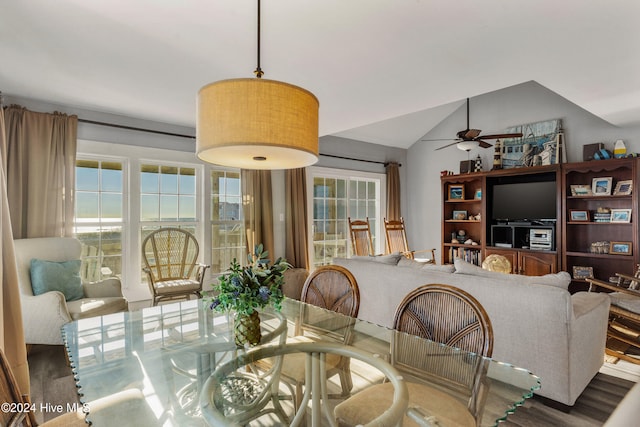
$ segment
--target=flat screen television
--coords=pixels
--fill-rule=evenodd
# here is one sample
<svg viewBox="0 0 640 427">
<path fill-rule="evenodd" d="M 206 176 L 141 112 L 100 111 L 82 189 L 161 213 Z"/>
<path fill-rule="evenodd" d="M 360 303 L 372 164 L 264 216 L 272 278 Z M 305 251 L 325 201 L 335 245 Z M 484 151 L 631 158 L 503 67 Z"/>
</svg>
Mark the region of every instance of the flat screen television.
<svg viewBox="0 0 640 427">
<path fill-rule="evenodd" d="M 501 183 L 493 185 L 492 190 L 492 204 L 491 208 L 492 218 L 495 221 L 521 222 L 552 221 L 556 221 L 556 204 L 557 194 L 556 181 L 552 181 Z"/>
</svg>

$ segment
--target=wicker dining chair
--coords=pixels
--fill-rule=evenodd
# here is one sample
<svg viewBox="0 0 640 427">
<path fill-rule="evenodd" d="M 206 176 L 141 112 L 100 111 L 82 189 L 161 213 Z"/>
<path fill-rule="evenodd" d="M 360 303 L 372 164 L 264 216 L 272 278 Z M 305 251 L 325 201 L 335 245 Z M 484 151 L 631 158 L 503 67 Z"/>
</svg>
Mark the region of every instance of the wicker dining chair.
<svg viewBox="0 0 640 427">
<path fill-rule="evenodd" d="M 368 217 L 364 220 L 353 220 L 349 217 L 348 219 L 353 255 L 358 256 L 367 256 L 374 255 L 374 250 L 370 226 Z"/>
<path fill-rule="evenodd" d="M 406 258 L 413 259 L 420 259 L 423 257 L 418 254 L 429 254 L 428 263 L 435 263 L 435 249 L 417 250 L 409 250 L 406 234 L 405 224 L 403 219 L 401 216 L 400 220 L 388 220 L 384 218 L 385 233 L 386 239 L 387 254 L 396 253 L 402 253 Z"/>
<path fill-rule="evenodd" d="M 349 344 L 352 339 L 353 328 L 359 309 L 360 298 L 359 289 L 355 278 L 350 271 L 343 267 L 335 265 L 326 265 L 318 268 L 311 273 L 305 283 L 301 296 L 301 301 L 321 308 L 346 315 L 342 317 L 332 317 L 325 319 L 317 319 L 312 316 L 319 315 L 316 311 L 302 306 L 301 321 L 295 325 L 295 336 L 291 338 L 290 342 L 312 342 L 320 335 L 324 341 L 329 340 L 343 344 Z M 295 391 L 296 409 L 300 405 L 305 383 L 305 359 L 300 355 L 286 355 L 281 374 L 284 379 L 294 385 Z M 348 395 L 353 387 L 350 368 L 350 358 L 332 354 L 327 356 L 326 366 L 327 378 L 339 375 L 341 385 L 342 395 Z"/>
<path fill-rule="evenodd" d="M 419 287 L 407 295 L 397 308 L 393 326 L 398 332 L 393 335 L 391 346 L 392 365 L 411 378 L 419 379 L 423 382 L 409 382 L 409 406 L 422 415 L 438 418 L 446 425 L 476 426 L 480 423 L 486 391 L 486 372 L 488 359 L 477 355 L 491 357 L 493 348 L 493 332 L 490 320 L 485 310 L 475 298 L 463 290 L 449 285 L 432 284 Z M 336 406 L 335 413 L 338 420 L 345 425 L 363 424 L 378 414 L 380 409 L 370 403 L 375 402 L 381 406 L 391 398 L 389 384 L 383 383 L 369 387 Z M 439 390 L 438 383 L 457 391 L 458 399 Z M 447 346 L 426 346 L 424 341 L 414 339 L 416 335 Z M 451 419 L 437 411 L 445 405 L 454 409 L 446 411 L 455 415 Z M 405 415 L 404 426 L 417 425 L 414 418 Z"/>
<path fill-rule="evenodd" d="M 6 410 L 0 411 L 0 426 L 13 427 L 86 427 L 85 414 L 82 410 L 84 406 L 80 405 L 77 410 L 64 413 L 39 424 L 33 410 L 15 410 L 15 408 L 24 408 L 28 409 L 35 405 L 28 396 L 21 394 L 16 380 L 4 352 L 0 348 L 0 401 L 5 405 L 9 405 Z M 147 420 L 156 419 L 153 412 L 144 399 L 144 394 L 138 389 L 132 388 L 86 403 L 91 413 L 97 413 L 108 414 L 109 418 L 113 420 L 113 425 L 124 425 L 125 420 L 130 420 L 132 414 L 136 414 L 137 426 L 148 427 L 158 425 Z"/>
<path fill-rule="evenodd" d="M 199 247 L 198 242 L 192 234 L 185 230 L 177 228 L 162 228 L 151 232 L 142 242 L 142 256 L 144 263 L 144 270 L 147 275 L 149 287 L 151 291 L 153 306 L 164 300 L 188 299 L 192 295 L 201 298 L 204 276 L 208 265 L 198 264 Z"/>
</svg>

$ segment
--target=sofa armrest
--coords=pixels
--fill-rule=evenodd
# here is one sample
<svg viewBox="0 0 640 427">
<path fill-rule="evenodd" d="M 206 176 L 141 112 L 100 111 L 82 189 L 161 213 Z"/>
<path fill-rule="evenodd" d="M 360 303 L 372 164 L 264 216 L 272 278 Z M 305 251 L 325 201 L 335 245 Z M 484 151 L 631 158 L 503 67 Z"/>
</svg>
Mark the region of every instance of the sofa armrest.
<svg viewBox="0 0 640 427">
<path fill-rule="evenodd" d="M 93 298 L 116 297 L 121 297 L 123 296 L 121 287 L 121 283 L 120 279 L 113 277 L 115 278 L 108 278 L 102 281 L 83 284 L 84 294 L 85 298 Z"/>
<path fill-rule="evenodd" d="M 72 320 L 68 310 L 64 296 L 61 292 L 55 291 L 51 291 L 35 296 L 22 294 L 20 297 L 25 338 L 26 344 L 43 344 L 58 345 L 62 344 L 61 327 Z"/>
<path fill-rule="evenodd" d="M 640 400 L 640 383 L 636 383 L 626 395 L 607 420 L 604 425 L 604 427 L 625 427 L 635 425 L 640 418 L 640 405 L 637 404 Z"/>
</svg>

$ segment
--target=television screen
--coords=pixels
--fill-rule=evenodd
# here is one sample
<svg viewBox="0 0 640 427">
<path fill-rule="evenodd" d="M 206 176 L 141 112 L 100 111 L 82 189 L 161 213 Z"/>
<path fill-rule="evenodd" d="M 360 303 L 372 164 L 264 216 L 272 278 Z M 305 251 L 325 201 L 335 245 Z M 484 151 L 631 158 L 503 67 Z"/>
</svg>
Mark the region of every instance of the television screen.
<svg viewBox="0 0 640 427">
<path fill-rule="evenodd" d="M 556 220 L 556 194 L 557 190 L 555 181 L 545 181 L 541 182 L 528 182 L 497 184 L 493 186 L 492 220 L 500 220 L 521 221 L 526 220 L 530 221 L 547 219 L 548 220 Z"/>
</svg>

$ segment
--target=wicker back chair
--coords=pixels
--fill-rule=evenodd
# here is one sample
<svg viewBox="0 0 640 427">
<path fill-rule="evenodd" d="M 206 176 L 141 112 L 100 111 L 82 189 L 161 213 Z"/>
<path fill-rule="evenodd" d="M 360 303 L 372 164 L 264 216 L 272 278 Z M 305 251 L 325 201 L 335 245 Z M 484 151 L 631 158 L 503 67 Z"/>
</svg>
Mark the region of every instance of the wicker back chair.
<svg viewBox="0 0 640 427">
<path fill-rule="evenodd" d="M 435 249 L 420 250 L 418 251 L 409 250 L 404 221 L 401 216 L 400 220 L 388 220 L 384 218 L 385 233 L 386 239 L 386 246 L 388 254 L 401 252 L 406 257 L 410 259 L 416 259 L 415 255 L 421 253 L 430 254 L 430 258 L 428 258 L 428 263 L 435 263 Z M 421 258 L 421 255 L 416 258 Z"/>
<path fill-rule="evenodd" d="M 343 314 L 345 317 L 328 316 L 303 306 L 300 318 L 300 322 L 296 324 L 294 342 L 305 342 L 314 341 L 318 337 L 322 336 L 322 340 L 330 340 L 343 344 L 349 344 L 352 339 L 353 326 L 359 310 L 360 296 L 358 285 L 352 273 L 344 267 L 333 265 L 326 265 L 318 268 L 311 273 L 307 279 L 303 288 L 301 299 L 305 303 Z M 302 389 L 305 382 L 305 359 L 294 355 L 287 355 L 283 365 L 282 376 L 295 386 L 296 408 L 300 405 L 303 394 Z M 327 378 L 339 375 L 343 395 L 348 395 L 353 387 L 350 368 L 350 358 L 333 354 L 328 357 L 326 364 Z"/>
<path fill-rule="evenodd" d="M 201 298 L 205 270 L 210 266 L 196 263 L 199 253 L 199 246 L 194 236 L 190 233 L 184 230 L 176 228 L 162 228 L 151 233 L 142 242 L 142 257 L 144 261 L 144 270 L 147 275 L 149 287 L 151 291 L 154 307 L 159 302 L 164 300 L 187 299 L 192 295 Z"/>
<path fill-rule="evenodd" d="M 431 284 L 419 287 L 407 295 L 397 308 L 393 327 L 399 331 L 394 334 L 391 344 L 392 365 L 411 378 L 422 379 L 421 383 L 409 382 L 409 409 L 419 416 L 434 415 L 445 425 L 476 426 L 480 424 L 486 393 L 486 371 L 489 359 L 480 356 L 491 357 L 493 346 L 493 330 L 487 313 L 474 297 L 462 290 L 448 285 Z M 391 390 L 387 384 L 377 384 L 356 394 L 335 408 L 336 417 L 342 423 L 348 425 L 364 424 L 377 415 L 380 409 L 371 405 L 373 399 L 382 406 L 392 397 L 388 394 Z M 446 384 L 446 389 L 455 390 L 457 398 L 440 391 L 437 386 Z M 435 347 L 427 341 L 415 339 L 415 335 L 448 345 Z M 446 411 L 454 415 L 450 419 L 438 411 L 443 406 L 457 409 Z M 410 425 L 410 417 L 405 416 L 405 425 Z"/>
<path fill-rule="evenodd" d="M 365 256 L 374 255 L 374 250 L 368 216 L 365 220 L 353 220 L 349 217 L 348 219 L 353 255 L 358 256 Z"/>
<path fill-rule="evenodd" d="M 133 413 L 136 417 L 136 426 L 149 427 L 153 424 L 149 420 L 157 420 L 156 416 L 147 404 L 141 391 L 133 388 L 86 403 L 92 414 L 100 413 L 102 418 L 104 413 L 113 421 L 113 425 L 124 425 L 125 421 L 130 421 Z M 0 426 L 15 427 L 86 427 L 85 414 L 80 408 L 76 411 L 66 412 L 41 424 L 37 421 L 33 410 L 0 410 Z M 21 393 L 8 361 L 2 349 L 0 349 L 0 401 L 4 404 L 15 404 L 19 408 L 31 408 L 31 405 L 36 406 L 30 400 L 28 396 Z"/>
<path fill-rule="evenodd" d="M 477 300 L 465 291 L 449 285 L 434 285 L 421 286 L 407 295 L 397 308 L 394 320 L 394 329 L 425 338 L 467 351 L 479 354 L 483 356 L 491 357 L 493 348 L 493 333 L 491 323 L 485 310 Z"/>
</svg>

